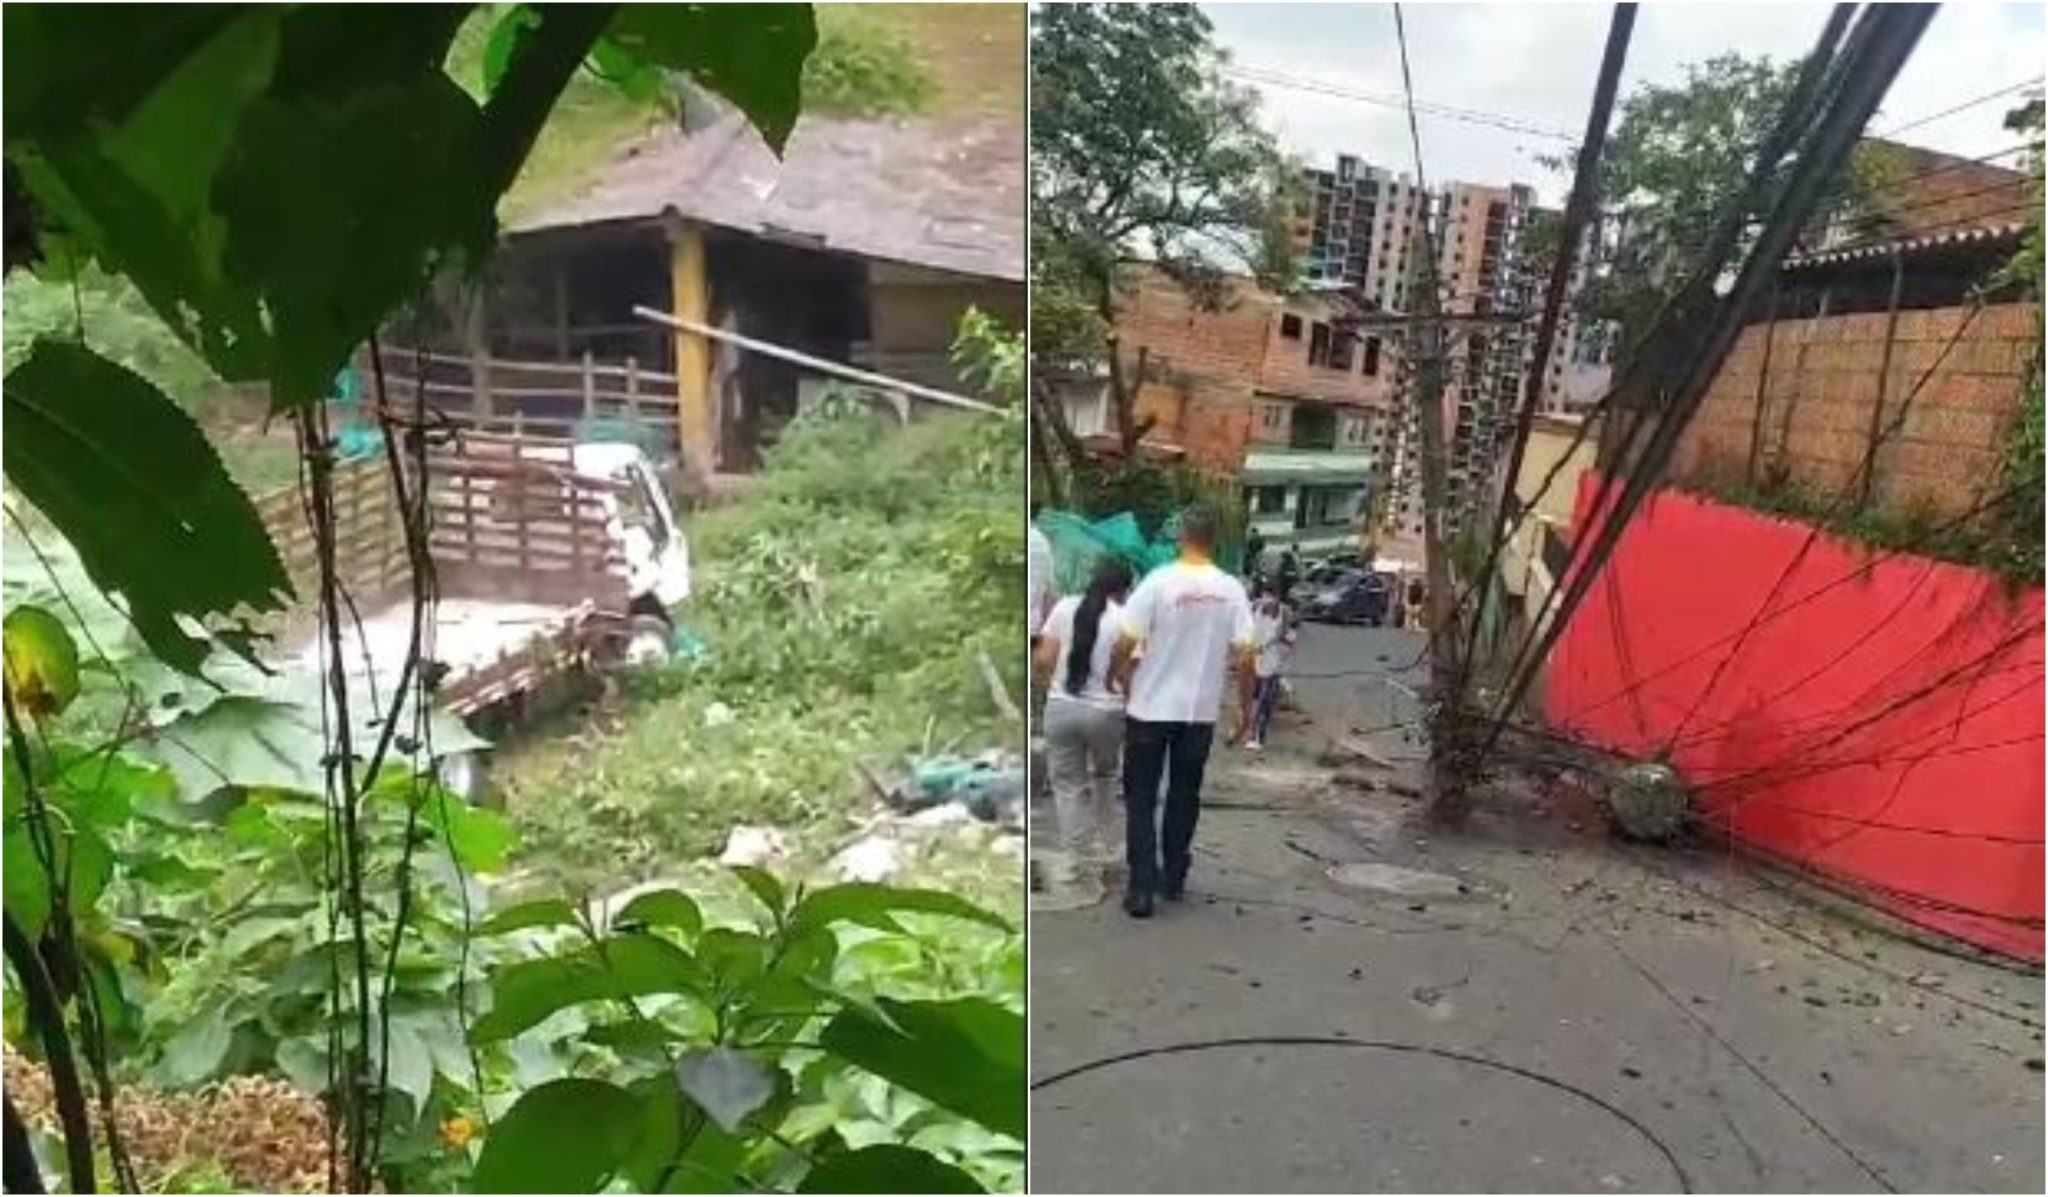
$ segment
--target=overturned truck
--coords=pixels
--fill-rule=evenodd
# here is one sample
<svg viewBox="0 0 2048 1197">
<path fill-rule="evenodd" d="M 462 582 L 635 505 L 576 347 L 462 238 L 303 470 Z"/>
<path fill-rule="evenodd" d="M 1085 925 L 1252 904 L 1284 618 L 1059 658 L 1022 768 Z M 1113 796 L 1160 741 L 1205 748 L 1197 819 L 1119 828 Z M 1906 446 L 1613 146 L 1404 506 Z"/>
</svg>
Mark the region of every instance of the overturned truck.
<svg viewBox="0 0 2048 1197">
<path fill-rule="evenodd" d="M 631 444 L 549 441 L 466 433 L 428 451 L 424 470 L 406 460 L 408 495 L 425 487 L 427 600 L 418 609 L 404 513 L 383 453 L 339 464 L 330 475 L 334 514 L 332 567 L 341 619 L 338 645 L 317 613 L 322 587 L 319 546 L 299 486 L 259 498 L 258 507 L 301 601 L 277 631 L 268 673 L 237 674 L 225 698 L 255 703 L 289 732 L 324 734 L 332 718 L 330 675 L 337 658 L 346 678 L 353 740 L 364 754 L 395 709 L 402 730 L 420 726 L 430 734 L 400 736 L 399 751 L 417 770 L 438 769 L 449 787 L 473 799 L 481 793 L 487 738 L 517 725 L 540 695 L 596 677 L 625 662 L 664 658 L 673 639 L 672 610 L 690 595 L 688 544 L 644 451 Z M 168 696 L 159 717 L 158 752 L 182 774 L 203 764 L 209 719 L 221 720 L 223 695 L 191 687 L 191 693 Z M 319 789 L 317 757 L 280 750 L 261 780 L 289 789 Z M 422 712 L 410 696 L 395 699 L 412 657 L 431 702 Z M 275 742 L 304 742 L 290 733 Z"/>
</svg>

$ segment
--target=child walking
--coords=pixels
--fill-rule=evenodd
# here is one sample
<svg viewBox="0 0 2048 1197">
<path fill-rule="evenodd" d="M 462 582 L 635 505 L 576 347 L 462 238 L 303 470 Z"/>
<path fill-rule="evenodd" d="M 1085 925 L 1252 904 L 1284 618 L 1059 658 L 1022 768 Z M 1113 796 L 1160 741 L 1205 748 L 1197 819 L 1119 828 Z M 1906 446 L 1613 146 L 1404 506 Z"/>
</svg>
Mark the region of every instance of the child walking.
<svg viewBox="0 0 2048 1197">
<path fill-rule="evenodd" d="M 1253 609 L 1256 684 L 1251 729 L 1245 748 L 1255 751 L 1262 749 L 1267 739 L 1271 717 L 1284 684 L 1283 675 L 1297 636 L 1295 615 L 1272 584 L 1261 584 Z"/>
</svg>

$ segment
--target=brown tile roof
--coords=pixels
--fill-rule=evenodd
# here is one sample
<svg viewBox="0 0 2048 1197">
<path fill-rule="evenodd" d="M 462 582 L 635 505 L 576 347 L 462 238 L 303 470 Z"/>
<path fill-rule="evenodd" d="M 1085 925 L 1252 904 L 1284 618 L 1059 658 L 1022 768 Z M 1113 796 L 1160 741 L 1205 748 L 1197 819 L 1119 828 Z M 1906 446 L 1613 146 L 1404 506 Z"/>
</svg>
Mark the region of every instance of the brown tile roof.
<svg viewBox="0 0 2048 1197">
<path fill-rule="evenodd" d="M 975 276 L 1022 282 L 1026 271 L 1025 147 L 1023 130 L 1014 122 L 988 118 L 947 121 L 866 121 L 807 118 L 800 121 L 779 161 L 751 127 L 734 115 L 694 133 L 665 129 L 636 144 L 594 184 L 576 198 L 541 209 L 515 222 L 512 235 L 587 225 L 657 219 L 667 213 L 733 230 L 807 242 L 858 255 Z"/>
</svg>

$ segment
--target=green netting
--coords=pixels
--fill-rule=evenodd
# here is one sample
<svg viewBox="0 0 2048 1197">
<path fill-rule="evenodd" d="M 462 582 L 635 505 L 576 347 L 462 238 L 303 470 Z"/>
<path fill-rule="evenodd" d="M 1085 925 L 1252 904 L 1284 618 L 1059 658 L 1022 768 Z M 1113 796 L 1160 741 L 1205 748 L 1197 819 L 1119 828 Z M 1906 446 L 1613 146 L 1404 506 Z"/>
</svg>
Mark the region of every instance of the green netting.
<svg viewBox="0 0 2048 1197">
<path fill-rule="evenodd" d="M 1135 514 L 1128 511 L 1094 520 L 1075 511 L 1045 510 L 1034 521 L 1053 547 L 1055 587 L 1061 595 L 1084 591 L 1099 560 L 1106 555 L 1119 558 L 1129 565 L 1136 579 L 1175 559 L 1177 554 L 1175 521 L 1169 520 L 1156 537 L 1146 538 Z M 1233 545 L 1220 554 L 1219 565 L 1234 570 L 1238 551 Z"/>
</svg>

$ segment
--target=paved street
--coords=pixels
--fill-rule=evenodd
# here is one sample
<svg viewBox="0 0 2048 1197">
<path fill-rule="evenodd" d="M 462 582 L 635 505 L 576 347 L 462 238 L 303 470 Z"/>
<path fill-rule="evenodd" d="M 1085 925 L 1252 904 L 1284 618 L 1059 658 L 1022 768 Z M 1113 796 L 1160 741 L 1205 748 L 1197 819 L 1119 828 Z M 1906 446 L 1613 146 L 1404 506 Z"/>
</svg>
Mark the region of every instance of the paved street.
<svg viewBox="0 0 2048 1197">
<path fill-rule="evenodd" d="M 1382 669 L 1412 662 L 1421 645 L 1413 634 L 1310 627 L 1296 660 L 1298 698 L 1317 721 L 1294 720 L 1264 756 L 1220 749 L 1212 766 L 1189 900 L 1139 924 L 1108 901 L 1034 913 L 1030 925 L 1033 1191 L 2042 1191 L 2043 1160 L 2040 979 L 1935 953 L 1799 904 L 1714 853 L 1617 849 L 1580 798 L 1493 799 L 1458 837 L 1426 830 L 1383 770 L 1318 763 L 1335 729 L 1390 723 Z M 1384 756 L 1417 752 L 1394 730 L 1371 735 Z"/>
</svg>

